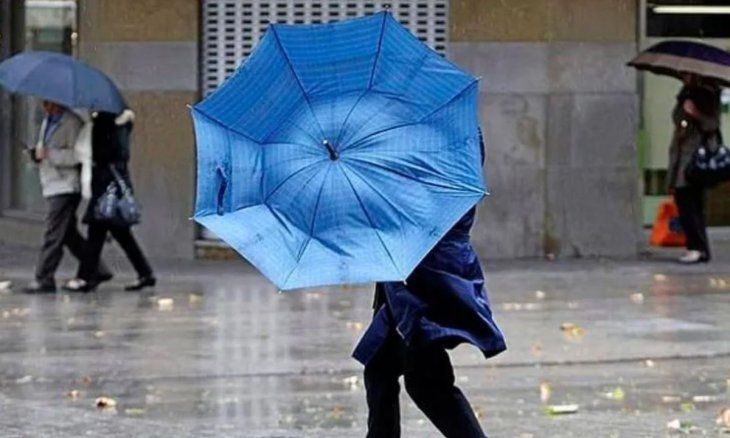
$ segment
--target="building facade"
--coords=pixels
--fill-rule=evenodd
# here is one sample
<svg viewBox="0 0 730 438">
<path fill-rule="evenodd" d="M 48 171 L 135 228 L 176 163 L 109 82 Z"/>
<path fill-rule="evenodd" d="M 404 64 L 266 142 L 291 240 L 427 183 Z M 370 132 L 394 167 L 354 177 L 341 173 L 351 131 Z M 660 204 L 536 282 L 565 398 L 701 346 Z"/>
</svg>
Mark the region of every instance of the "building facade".
<svg viewBox="0 0 730 438">
<path fill-rule="evenodd" d="M 26 49 L 67 51 L 107 72 L 114 79 L 137 114 L 131 166 L 136 189 L 144 210 L 144 220 L 137 231 L 146 249 L 154 256 L 189 258 L 221 245 L 189 220 L 193 210 L 195 178 L 195 145 L 188 105 L 194 104 L 220 83 L 249 52 L 269 22 L 315 23 L 378 12 L 387 2 L 395 15 L 425 42 L 481 78 L 481 120 L 487 144 L 486 175 L 492 194 L 482 205 L 474 234 L 475 247 L 486 258 L 555 256 L 635 255 L 641 246 L 643 188 L 637 140 L 641 120 L 640 81 L 625 64 L 639 48 L 644 3 L 633 0 L 592 0 L 586 3 L 567 0 L 406 0 L 395 1 L 367 0 L 2 0 L 1 57 Z M 41 234 L 42 203 L 31 165 L 22 160 L 22 145 L 34 142 L 33 133 L 39 117 L 35 101 L 2 95 L 0 146 L 0 240 L 38 244 Z"/>
</svg>

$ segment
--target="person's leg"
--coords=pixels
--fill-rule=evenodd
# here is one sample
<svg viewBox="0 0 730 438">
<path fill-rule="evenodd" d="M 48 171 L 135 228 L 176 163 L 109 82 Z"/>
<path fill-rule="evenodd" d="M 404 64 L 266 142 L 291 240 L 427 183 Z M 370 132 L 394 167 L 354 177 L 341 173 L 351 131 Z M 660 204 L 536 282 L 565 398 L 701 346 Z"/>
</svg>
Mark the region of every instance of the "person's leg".
<svg viewBox="0 0 730 438">
<path fill-rule="evenodd" d="M 434 345 L 413 349 L 407 348 L 404 373 L 406 390 L 416 404 L 446 438 L 484 438 L 485 436 L 469 402 L 459 388 L 454 385 L 454 378 L 453 369 L 447 352 L 443 347 Z"/>
<path fill-rule="evenodd" d="M 115 240 L 117 241 L 136 271 L 139 278 L 143 279 L 153 277 L 152 269 L 133 235 L 132 235 L 130 227 L 110 227 L 110 231 Z"/>
<path fill-rule="evenodd" d="M 704 253 L 707 260 L 711 259 L 711 254 L 708 236 L 707 236 L 706 213 L 706 195 L 705 191 L 696 187 L 694 195 L 696 205 L 697 217 L 698 235 L 699 239 L 698 243 L 701 248 L 700 251 Z"/>
<path fill-rule="evenodd" d="M 689 187 L 680 187 L 675 190 L 674 196 L 679 212 L 679 219 L 687 240 L 687 249 L 691 251 L 703 251 L 707 248 L 703 245 L 700 229 L 700 222 L 699 215 L 697 208 L 696 191 Z"/>
<path fill-rule="evenodd" d="M 75 216 L 75 210 L 78 204 L 73 195 L 60 195 L 47 198 L 48 211 L 45 220 L 45 231 L 43 244 L 41 249 L 36 267 L 36 281 L 42 286 L 51 286 L 55 285 L 55 281 L 54 276 L 62 258 L 64 240 L 71 221 Z"/>
<path fill-rule="evenodd" d="M 81 267 L 85 254 L 87 241 L 80 233 L 76 224 L 75 214 L 73 219 L 67 230 L 64 240 L 64 244 L 69 251 L 79 262 L 79 267 L 77 271 L 77 277 L 82 279 L 82 267 Z M 103 260 L 99 259 L 98 264 L 98 271 L 95 278 L 105 281 L 109 280 L 114 276 Z"/>
<path fill-rule="evenodd" d="M 99 271 L 100 259 L 108 230 L 106 225 L 92 222 L 88 225 L 87 239 L 78 273 L 79 278 L 89 283 L 95 282 Z"/>
<path fill-rule="evenodd" d="M 392 332 L 376 354 L 365 367 L 364 374 L 364 380 L 368 410 L 368 427 L 367 438 L 397 438 L 401 435 L 399 398 L 400 386 L 398 380 L 402 372 L 403 354 L 404 348 L 396 333 Z"/>
</svg>

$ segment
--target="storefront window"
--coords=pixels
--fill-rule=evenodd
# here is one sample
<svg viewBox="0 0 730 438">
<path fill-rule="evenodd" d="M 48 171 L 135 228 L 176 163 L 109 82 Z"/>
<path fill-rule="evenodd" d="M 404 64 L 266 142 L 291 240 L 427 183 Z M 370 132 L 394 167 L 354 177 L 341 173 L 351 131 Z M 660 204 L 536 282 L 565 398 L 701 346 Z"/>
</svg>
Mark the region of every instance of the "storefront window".
<svg viewBox="0 0 730 438">
<path fill-rule="evenodd" d="M 29 159 L 24 149 L 32 146 L 37 140 L 39 128 L 43 117 L 39 100 L 31 97 L 15 96 L 13 100 L 13 134 L 10 140 L 10 158 L 12 181 L 9 204 L 11 209 L 35 212 L 41 212 L 44 206 L 36 167 Z M 26 0 L 16 4 L 23 19 L 22 26 L 17 26 L 12 30 L 21 34 L 20 42 L 23 47 L 16 47 L 18 51 L 38 50 L 68 53 L 73 53 L 76 39 L 76 2 L 67 0 Z"/>
</svg>

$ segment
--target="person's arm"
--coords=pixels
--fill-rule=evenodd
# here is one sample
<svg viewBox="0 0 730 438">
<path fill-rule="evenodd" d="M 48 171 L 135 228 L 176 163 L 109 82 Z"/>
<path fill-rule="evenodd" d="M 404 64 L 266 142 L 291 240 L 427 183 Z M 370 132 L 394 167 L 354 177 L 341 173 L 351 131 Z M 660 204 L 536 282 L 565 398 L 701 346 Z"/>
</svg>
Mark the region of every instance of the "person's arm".
<svg viewBox="0 0 730 438">
<path fill-rule="evenodd" d="M 715 114 L 708 114 L 704 111 L 701 110 L 693 100 L 688 98 L 689 99 L 684 100 L 682 107 L 684 112 L 696 122 L 701 130 L 705 132 L 713 132 L 719 130 L 719 117 Z"/>
<path fill-rule="evenodd" d="M 65 134 L 60 140 L 57 146 L 50 148 L 45 148 L 45 159 L 51 164 L 56 167 L 74 167 L 78 165 L 79 161 L 75 149 L 76 141 L 80 132 L 81 126 L 80 122 L 75 119 L 69 119 Z"/>
</svg>

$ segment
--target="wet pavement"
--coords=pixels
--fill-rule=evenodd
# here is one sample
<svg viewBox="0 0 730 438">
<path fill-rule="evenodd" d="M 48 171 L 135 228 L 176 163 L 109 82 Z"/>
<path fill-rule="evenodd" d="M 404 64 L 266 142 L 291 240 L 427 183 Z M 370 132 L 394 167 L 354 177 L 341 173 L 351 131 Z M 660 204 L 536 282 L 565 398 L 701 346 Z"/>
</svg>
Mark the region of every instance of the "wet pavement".
<svg viewBox="0 0 730 438">
<path fill-rule="evenodd" d="M 14 280 L 17 289 L 0 292 L 0 437 L 60 436 L 153 437 L 363 437 L 366 414 L 360 366 L 348 356 L 370 317 L 370 288 L 336 288 L 281 293 L 241 262 L 158 262 L 161 282 L 155 291 L 144 294 L 121 292 L 121 284 L 131 276 L 122 260 L 111 260 L 120 277 L 93 294 L 24 295 L 16 291 L 30 274 L 34 253 L 25 249 L 0 247 L 0 280 Z M 721 408 L 730 407 L 730 264 L 725 260 L 698 267 L 680 267 L 656 257 L 640 261 L 583 260 L 550 262 L 534 261 L 488 263 L 486 268 L 496 319 L 506 333 L 510 351 L 486 362 L 475 349 L 465 346 L 453 351 L 457 377 L 490 437 L 672 437 L 666 423 L 675 419 L 691 423 L 699 436 L 721 436 L 725 432 L 714 422 Z M 404 437 L 439 436 L 404 393 L 402 400 Z M 577 404 L 577 414 L 548 416 L 548 405 Z M 114 399 L 116 407 L 98 410 L 94 401 L 102 396 Z M 61 275 L 69 275 L 73 266 L 66 264 Z"/>
</svg>

